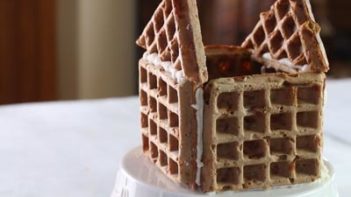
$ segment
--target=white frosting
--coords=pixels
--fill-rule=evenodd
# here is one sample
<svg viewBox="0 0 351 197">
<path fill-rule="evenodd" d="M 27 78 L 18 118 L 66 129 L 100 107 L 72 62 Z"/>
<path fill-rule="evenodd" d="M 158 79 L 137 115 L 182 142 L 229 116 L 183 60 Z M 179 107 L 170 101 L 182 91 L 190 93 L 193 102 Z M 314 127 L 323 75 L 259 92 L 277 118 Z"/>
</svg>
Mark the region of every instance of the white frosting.
<svg viewBox="0 0 351 197">
<path fill-rule="evenodd" d="M 184 74 L 182 70 L 176 70 L 173 65 L 172 62 L 168 61 L 162 61 L 157 53 L 151 53 L 146 52 L 145 54 L 144 52 L 143 59 L 144 59 L 153 64 L 156 65 L 162 66 L 165 71 L 169 73 L 174 80 L 176 80 L 177 83 L 180 83 L 185 80 Z"/>
<path fill-rule="evenodd" d="M 310 70 L 310 66 L 308 64 L 302 65 L 296 65 L 287 58 L 283 58 L 277 61 L 279 62 L 279 63 L 287 66 L 288 67 L 283 69 L 285 69 L 284 71 L 293 72 L 309 72 Z M 273 59 L 270 53 L 266 53 L 262 56 L 264 59 L 271 60 Z M 268 64 L 267 66 L 269 66 Z"/>
<path fill-rule="evenodd" d="M 196 96 L 195 94 L 196 100 L 196 104 L 192 106 L 196 109 L 197 130 L 197 148 L 196 146 L 197 151 L 196 166 L 197 164 L 196 180 L 196 184 L 200 186 L 201 184 L 201 169 L 203 166 L 204 165 L 202 161 L 203 149 L 203 111 L 204 105 L 203 90 L 202 88 L 198 88 L 196 91 Z"/>
<path fill-rule="evenodd" d="M 264 55 L 263 53 L 263 58 L 268 59 L 272 59 L 271 55 L 269 54 L 271 53 L 265 53 Z"/>
</svg>

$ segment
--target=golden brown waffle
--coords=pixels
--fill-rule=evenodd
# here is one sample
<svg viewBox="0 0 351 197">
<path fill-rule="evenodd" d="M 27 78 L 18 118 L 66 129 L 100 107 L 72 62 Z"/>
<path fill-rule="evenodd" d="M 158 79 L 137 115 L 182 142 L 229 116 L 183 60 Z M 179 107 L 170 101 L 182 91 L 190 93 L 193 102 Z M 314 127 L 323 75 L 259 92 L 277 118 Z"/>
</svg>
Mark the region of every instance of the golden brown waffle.
<svg viewBox="0 0 351 197">
<path fill-rule="evenodd" d="M 140 81 L 140 86 L 141 122 L 143 149 L 148 156 L 167 176 L 175 181 L 189 186 L 190 187 L 195 187 L 195 181 L 196 171 L 195 160 L 196 152 L 193 151 L 195 147 L 194 141 L 196 138 L 196 128 L 194 128 L 195 118 L 195 111 L 190 107 L 194 102 L 192 91 L 193 89 L 193 84 L 189 82 L 185 82 L 181 84 L 177 84 L 173 78 L 167 73 L 163 71 L 162 66 L 153 64 L 142 58 L 139 63 Z"/>
<path fill-rule="evenodd" d="M 329 65 L 323 44 L 320 37 L 320 27 L 315 21 L 309 0 L 277 0 L 276 2 L 269 11 L 261 13 L 260 20 L 252 32 L 247 38 L 242 45 L 244 48 L 251 49 L 256 57 L 264 61 L 268 59 L 274 59 L 270 66 L 283 71 L 292 73 L 301 72 L 327 72 L 329 69 Z"/>
<path fill-rule="evenodd" d="M 322 137 L 322 119 L 324 100 L 324 84 L 325 74 L 306 73 L 295 75 L 273 73 L 230 78 L 224 78 L 213 80 L 206 85 L 205 92 L 204 123 L 204 167 L 202 171 L 202 187 L 203 191 L 240 190 L 252 188 L 265 188 L 280 185 L 287 185 L 313 181 L 320 177 Z"/>
<path fill-rule="evenodd" d="M 197 7 L 195 0 L 163 0 L 153 15 L 151 20 L 144 29 L 143 33 L 137 41 L 138 45 L 146 49 L 150 54 L 154 53 L 158 54 L 162 61 L 171 62 L 173 67 L 177 70 L 182 70 L 187 79 L 197 84 L 201 84 L 207 81 L 207 74 L 205 62 L 205 57 L 204 46 L 203 46 Z"/>
</svg>

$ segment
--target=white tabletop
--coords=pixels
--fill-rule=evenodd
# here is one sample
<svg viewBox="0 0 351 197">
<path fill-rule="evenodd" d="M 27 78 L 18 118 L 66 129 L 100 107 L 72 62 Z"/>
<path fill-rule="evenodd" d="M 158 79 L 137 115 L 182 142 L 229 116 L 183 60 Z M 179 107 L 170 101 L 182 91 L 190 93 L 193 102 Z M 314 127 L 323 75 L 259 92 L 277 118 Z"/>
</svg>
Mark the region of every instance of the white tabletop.
<svg viewBox="0 0 351 197">
<path fill-rule="evenodd" d="M 96 197 L 109 196 L 112 191 L 120 159 L 126 151 L 140 144 L 138 112 L 138 100 L 134 98 L 125 98 L 123 99 L 112 99 L 85 101 L 50 103 L 17 105 L 0 107 L 0 196 L 10 197 L 14 196 L 37 197 Z M 325 149 L 324 154 L 333 164 L 336 170 L 339 189 L 341 197 L 346 196 L 351 193 L 351 156 L 351 133 L 350 128 L 351 116 L 349 112 L 351 108 L 351 81 L 328 81 L 328 103 L 326 107 L 325 134 Z"/>
</svg>

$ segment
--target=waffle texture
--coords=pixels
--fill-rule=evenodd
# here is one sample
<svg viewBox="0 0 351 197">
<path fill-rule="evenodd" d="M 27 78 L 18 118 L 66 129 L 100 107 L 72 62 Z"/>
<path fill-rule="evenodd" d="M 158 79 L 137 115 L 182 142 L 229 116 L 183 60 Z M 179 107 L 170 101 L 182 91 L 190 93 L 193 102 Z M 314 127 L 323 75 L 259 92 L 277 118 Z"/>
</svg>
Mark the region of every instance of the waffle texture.
<svg viewBox="0 0 351 197">
<path fill-rule="evenodd" d="M 197 5 L 195 0 L 163 0 L 152 16 L 151 21 L 148 23 L 139 39 L 137 40 L 137 44 L 147 50 L 150 54 L 154 53 L 158 54 L 162 61 L 171 63 L 175 70 L 182 70 L 187 79 L 197 84 L 202 84 L 208 80 L 206 66 L 206 60 L 200 27 L 200 24 L 198 14 Z"/>
<path fill-rule="evenodd" d="M 243 47 L 252 50 L 255 56 L 263 61 L 270 59 L 270 66 L 283 71 L 291 73 L 304 72 L 327 72 L 329 69 L 329 65 L 325 50 L 319 34 L 320 32 L 320 27 L 315 21 L 309 0 L 277 0 L 269 11 L 260 14 L 260 19 L 253 31 L 242 44 Z"/>
<path fill-rule="evenodd" d="M 261 14 L 260 21 L 241 47 L 229 46 L 209 46 L 205 49 L 202 42 L 196 0 L 162 0 L 137 42 L 146 52 L 139 62 L 139 87 L 142 139 L 144 152 L 159 169 L 176 182 L 194 189 L 200 188 L 203 192 L 268 188 L 274 186 L 311 182 L 320 177 L 322 163 L 321 154 L 323 142 L 322 125 L 324 98 L 325 74 L 329 67 L 319 34 L 320 28 L 315 22 L 308 0 L 277 0 L 269 11 Z"/>
<path fill-rule="evenodd" d="M 195 161 L 196 153 L 195 149 L 196 131 L 196 123 L 195 111 L 190 107 L 194 101 L 193 93 L 192 95 L 193 83 L 187 82 L 178 85 L 170 75 L 162 70 L 162 66 L 153 64 L 142 58 L 139 63 L 140 92 L 139 92 L 141 108 L 141 125 L 143 149 L 146 154 L 167 176 L 175 181 L 193 188 L 195 187 L 196 166 Z"/>
<path fill-rule="evenodd" d="M 203 191 L 241 190 L 252 188 L 267 188 L 272 186 L 293 184 L 313 181 L 320 177 L 322 137 L 322 111 L 324 103 L 324 84 L 325 74 L 306 73 L 297 75 L 279 74 L 274 73 L 213 80 L 207 85 L 205 92 L 208 96 L 204 112 L 204 167 L 202 173 Z"/>
</svg>

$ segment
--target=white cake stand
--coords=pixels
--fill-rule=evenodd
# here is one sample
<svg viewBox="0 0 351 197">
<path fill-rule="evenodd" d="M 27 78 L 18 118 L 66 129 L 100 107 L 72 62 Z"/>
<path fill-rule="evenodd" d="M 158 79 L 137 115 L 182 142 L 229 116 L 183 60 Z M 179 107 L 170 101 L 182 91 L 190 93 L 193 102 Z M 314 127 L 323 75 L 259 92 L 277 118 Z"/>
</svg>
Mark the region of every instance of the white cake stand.
<svg viewBox="0 0 351 197">
<path fill-rule="evenodd" d="M 204 194 L 191 191 L 171 181 L 146 158 L 142 153 L 141 147 L 138 147 L 127 153 L 124 157 L 121 164 L 121 168 L 118 173 L 114 190 L 111 197 L 198 197 L 205 196 L 228 197 L 238 196 L 243 197 L 280 197 L 284 196 L 293 197 L 339 197 L 334 179 L 334 170 L 329 162 L 325 161 L 326 169 L 320 180 L 312 183 L 298 185 L 285 187 L 277 187 L 269 190 L 257 191 L 235 192 L 228 192 Z"/>
</svg>

